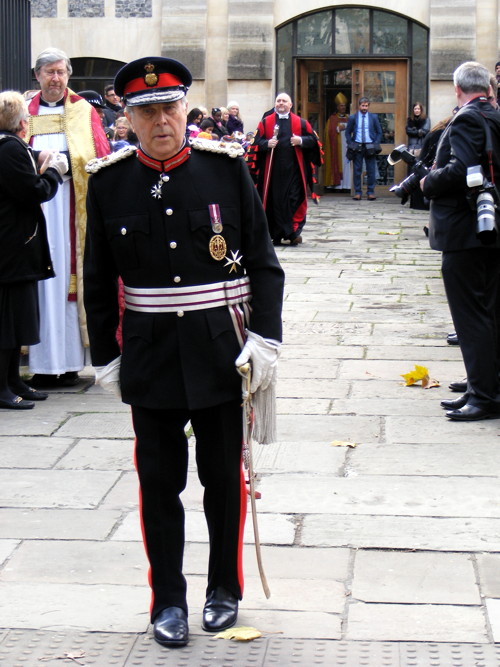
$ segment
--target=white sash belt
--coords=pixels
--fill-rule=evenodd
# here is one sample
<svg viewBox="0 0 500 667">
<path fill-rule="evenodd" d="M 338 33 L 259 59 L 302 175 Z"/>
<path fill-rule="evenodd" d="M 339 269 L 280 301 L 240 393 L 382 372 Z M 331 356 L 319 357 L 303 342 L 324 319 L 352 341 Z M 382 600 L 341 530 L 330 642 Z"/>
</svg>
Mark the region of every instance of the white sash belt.
<svg viewBox="0 0 500 667">
<path fill-rule="evenodd" d="M 248 276 L 230 281 L 183 287 L 159 288 L 133 288 L 124 286 L 125 307 L 131 310 L 140 312 L 159 313 L 199 310 L 218 307 L 226 305 L 228 306 L 248 302 L 251 298 L 250 280 Z"/>
</svg>

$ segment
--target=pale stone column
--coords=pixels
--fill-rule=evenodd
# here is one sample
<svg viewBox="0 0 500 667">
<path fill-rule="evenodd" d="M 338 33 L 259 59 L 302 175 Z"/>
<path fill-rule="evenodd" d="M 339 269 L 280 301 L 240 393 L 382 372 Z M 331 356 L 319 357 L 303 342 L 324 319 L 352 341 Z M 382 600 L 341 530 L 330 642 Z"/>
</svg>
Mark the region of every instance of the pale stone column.
<svg viewBox="0 0 500 667">
<path fill-rule="evenodd" d="M 207 33 L 206 44 L 206 64 L 205 71 L 207 107 L 210 115 L 211 108 L 227 105 L 227 67 L 228 45 L 228 0 L 207 0 L 207 20 L 206 29 Z"/>
<path fill-rule="evenodd" d="M 494 74 L 495 63 L 499 60 L 498 43 L 498 28 L 499 6 L 498 0 L 481 0 L 476 2 L 476 60 L 488 67 Z"/>
</svg>

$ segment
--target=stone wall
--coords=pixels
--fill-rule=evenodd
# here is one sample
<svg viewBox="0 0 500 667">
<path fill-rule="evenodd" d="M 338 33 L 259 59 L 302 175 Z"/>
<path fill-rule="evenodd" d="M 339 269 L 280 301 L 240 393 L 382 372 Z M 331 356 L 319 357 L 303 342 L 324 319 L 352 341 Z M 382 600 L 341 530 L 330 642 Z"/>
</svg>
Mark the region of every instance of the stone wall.
<svg viewBox="0 0 500 667">
<path fill-rule="evenodd" d="M 31 0 L 31 18 L 53 18 L 57 17 L 57 0 Z"/>
<path fill-rule="evenodd" d="M 115 16 L 118 18 L 147 18 L 152 17 L 152 0 L 115 0 Z"/>
<path fill-rule="evenodd" d="M 71 18 L 99 18 L 104 17 L 104 0 L 68 0 L 68 17 Z"/>
<path fill-rule="evenodd" d="M 430 0 L 431 10 L 430 39 L 430 50 L 431 54 L 430 65 L 430 80 L 450 80 L 456 67 L 464 61 L 475 60 L 476 44 L 476 0 L 453 0 L 453 11 L 450 11 L 450 0 Z"/>
</svg>

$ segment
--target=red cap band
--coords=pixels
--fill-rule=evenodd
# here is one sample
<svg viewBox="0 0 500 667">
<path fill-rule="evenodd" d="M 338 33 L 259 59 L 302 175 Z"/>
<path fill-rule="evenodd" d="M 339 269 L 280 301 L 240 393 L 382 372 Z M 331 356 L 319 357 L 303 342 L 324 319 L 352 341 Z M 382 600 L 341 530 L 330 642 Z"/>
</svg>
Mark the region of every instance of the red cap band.
<svg viewBox="0 0 500 667">
<path fill-rule="evenodd" d="M 153 86 L 148 86 L 145 82 L 144 77 L 140 77 L 128 82 L 124 88 L 124 96 L 134 92 L 152 90 L 161 88 L 176 87 L 183 85 L 181 80 L 172 74 L 166 73 L 157 75 L 158 79 L 157 83 Z"/>
</svg>

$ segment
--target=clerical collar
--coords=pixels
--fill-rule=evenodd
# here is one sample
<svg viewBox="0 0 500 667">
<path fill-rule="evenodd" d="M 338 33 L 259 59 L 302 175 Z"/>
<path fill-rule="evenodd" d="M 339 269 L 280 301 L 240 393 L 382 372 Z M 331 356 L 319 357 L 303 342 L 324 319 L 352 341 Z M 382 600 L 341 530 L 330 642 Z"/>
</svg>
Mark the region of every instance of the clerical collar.
<svg viewBox="0 0 500 667">
<path fill-rule="evenodd" d="M 60 101 L 54 102 L 48 102 L 43 99 L 44 98 L 40 96 L 40 100 L 39 101 L 41 106 L 50 107 L 54 107 L 63 106 L 64 102 L 64 97 L 59 100 Z"/>
<path fill-rule="evenodd" d="M 278 116 L 279 119 L 288 119 L 289 117 L 289 113 L 285 114 L 280 114 L 277 112 L 276 112 Z"/>
<path fill-rule="evenodd" d="M 146 166 L 156 170 L 162 173 L 169 171 L 177 167 L 188 159 L 191 153 L 191 147 L 184 145 L 182 149 L 174 156 L 164 161 L 153 158 L 143 151 L 140 146 L 137 151 L 137 156 L 140 162 Z"/>
</svg>

